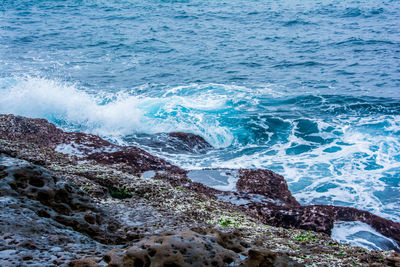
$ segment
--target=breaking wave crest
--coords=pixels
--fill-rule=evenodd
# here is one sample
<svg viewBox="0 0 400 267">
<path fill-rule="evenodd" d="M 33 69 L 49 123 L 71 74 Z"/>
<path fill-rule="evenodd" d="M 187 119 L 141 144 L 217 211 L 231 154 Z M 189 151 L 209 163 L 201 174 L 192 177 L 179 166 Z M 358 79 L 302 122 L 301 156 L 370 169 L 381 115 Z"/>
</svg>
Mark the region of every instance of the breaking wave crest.
<svg viewBox="0 0 400 267">
<path fill-rule="evenodd" d="M 227 147 L 232 143 L 233 137 L 228 129 L 219 125 L 217 121 L 207 118 L 202 111 L 217 111 L 224 108 L 226 99 L 221 97 L 211 99 L 207 97 L 201 98 L 173 94 L 173 90 L 180 90 L 174 87 L 169 93 L 162 95 L 134 95 L 124 91 L 116 94 L 101 93 L 91 94 L 74 84 L 34 77 L 25 77 L 23 78 L 3 78 L 0 82 L 1 93 L 0 106 L 0 113 L 10 113 L 30 117 L 45 118 L 68 130 L 89 132 L 112 138 L 138 133 L 146 133 L 151 134 L 176 131 L 190 132 L 201 135 L 215 147 Z"/>
</svg>

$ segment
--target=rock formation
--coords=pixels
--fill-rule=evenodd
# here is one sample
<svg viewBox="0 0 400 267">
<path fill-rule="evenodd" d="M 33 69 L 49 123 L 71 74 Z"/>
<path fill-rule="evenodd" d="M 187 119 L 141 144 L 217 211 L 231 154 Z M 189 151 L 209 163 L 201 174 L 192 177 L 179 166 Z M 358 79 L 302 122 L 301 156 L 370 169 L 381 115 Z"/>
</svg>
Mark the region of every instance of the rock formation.
<svg viewBox="0 0 400 267">
<path fill-rule="evenodd" d="M 138 239 L 138 235 L 127 228 L 122 228 L 118 221 L 108 215 L 103 211 L 95 206 L 90 199 L 80 190 L 56 176 L 45 168 L 22 161 L 13 159 L 7 156 L 0 154 L 0 196 L 7 196 L 23 203 L 29 203 L 28 207 L 40 217 L 44 218 L 48 218 L 63 225 L 71 227 L 76 231 L 86 235 L 104 244 L 119 244 L 124 243 L 128 240 Z"/>
<path fill-rule="evenodd" d="M 173 132 L 168 134 L 169 135 L 168 142 L 169 142 L 171 146 L 177 147 L 177 150 L 181 150 L 186 151 L 197 153 L 203 153 L 212 148 L 212 146 L 202 137 L 191 133 L 177 132 Z"/>
<path fill-rule="evenodd" d="M 95 266 L 107 263 L 111 266 L 192 266 L 200 265 L 219 266 L 230 264 L 245 266 L 296 266 L 295 261 L 309 264 L 315 261 L 325 264 L 350 264 L 355 261 L 365 264 L 397 265 L 399 261 L 398 254 L 388 255 L 340 246 L 323 234 L 312 233 L 315 243 L 298 241 L 295 237 L 302 234 L 298 229 L 310 230 L 330 235 L 335 220 L 365 222 L 384 235 L 392 238 L 400 244 L 400 224 L 354 208 L 321 205 L 301 206 L 291 194 L 283 177 L 269 170 L 237 170 L 236 187 L 229 191 L 222 191 L 191 180 L 186 171 L 146 152 L 134 146 L 118 146 L 92 134 L 64 132 L 45 120 L 27 118 L 11 115 L 0 115 L 0 177 L 0 229 L 2 233 L 0 247 L 0 266 L 48 263 L 60 265 L 70 261 L 70 266 Z M 196 137 L 175 133 L 172 137 L 179 138 L 191 146 L 204 142 Z M 154 171 L 153 179 L 139 178 L 146 171 Z M 241 233 L 223 230 L 239 228 Z M 272 226 L 288 228 L 293 230 L 286 230 Z M 303 255 L 313 255 L 310 260 Z"/>
<path fill-rule="evenodd" d="M 68 154 L 72 157 L 82 160 L 93 160 L 102 164 L 124 164 L 125 170 L 135 174 L 139 174 L 145 171 L 152 170 L 179 170 L 179 168 L 134 146 L 119 146 L 111 143 L 95 135 L 81 133 L 65 132 L 57 128 L 46 120 L 42 119 L 28 119 L 23 117 L 11 115 L 0 115 L 0 138 L 5 140 L 18 141 L 34 144 L 40 147 L 48 147 L 62 153 Z"/>
<path fill-rule="evenodd" d="M 187 267 L 191 266 L 195 267 L 212 266 L 241 266 L 245 267 L 264 266 L 303 266 L 287 258 L 266 250 L 251 250 L 247 252 L 246 247 L 240 244 L 241 240 L 238 234 L 228 234 L 217 231 L 203 231 L 200 233 L 189 230 L 175 234 L 169 233 L 149 237 L 143 239 L 125 251 L 117 250 L 111 251 L 105 254 L 104 259 L 109 265 L 118 267 L 129 266 L 136 266 L 140 267 L 149 266 L 174 266 Z"/>
</svg>

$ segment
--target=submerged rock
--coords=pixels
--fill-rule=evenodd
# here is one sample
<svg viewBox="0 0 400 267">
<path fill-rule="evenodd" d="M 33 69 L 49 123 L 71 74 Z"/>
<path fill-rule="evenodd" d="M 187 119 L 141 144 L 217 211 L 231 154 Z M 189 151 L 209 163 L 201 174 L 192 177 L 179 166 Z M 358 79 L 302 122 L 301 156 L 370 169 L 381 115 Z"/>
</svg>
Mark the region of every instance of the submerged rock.
<svg viewBox="0 0 400 267">
<path fill-rule="evenodd" d="M 213 148 L 203 137 L 191 133 L 179 132 L 172 132 L 168 134 L 169 138 L 168 137 L 168 142 L 175 147 L 176 150 L 180 150 L 187 151 L 195 153 L 204 153 Z"/>
<path fill-rule="evenodd" d="M 195 134 L 182 132 L 176 132 L 168 133 L 162 132 L 164 133 L 156 133 L 152 134 L 138 133 L 134 135 L 125 137 L 124 140 L 142 144 L 144 147 L 158 151 L 166 153 L 196 154 L 203 154 L 208 152 L 213 148 L 203 137 Z"/>
</svg>

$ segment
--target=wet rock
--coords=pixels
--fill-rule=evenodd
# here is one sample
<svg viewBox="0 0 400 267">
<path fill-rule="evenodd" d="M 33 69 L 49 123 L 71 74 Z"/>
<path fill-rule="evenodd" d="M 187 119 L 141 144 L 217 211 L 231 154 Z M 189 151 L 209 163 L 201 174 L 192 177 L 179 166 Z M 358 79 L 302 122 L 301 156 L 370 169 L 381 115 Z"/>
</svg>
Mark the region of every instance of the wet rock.
<svg viewBox="0 0 400 267">
<path fill-rule="evenodd" d="M 385 236 L 389 237 L 395 240 L 400 247 L 400 223 L 394 222 L 390 220 L 377 216 L 367 211 L 364 211 L 349 207 L 327 206 L 321 206 L 314 206 L 318 207 L 326 213 L 333 213 L 333 217 L 337 220 L 342 221 L 359 221 L 368 224 L 372 227 L 378 232 Z"/>
<path fill-rule="evenodd" d="M 66 154 L 74 158 L 81 160 L 92 160 L 100 164 L 113 165 L 118 165 L 121 170 L 140 176 L 141 173 L 152 170 L 170 170 L 177 171 L 181 169 L 171 164 L 166 161 L 152 155 L 139 148 L 132 146 L 119 146 L 111 143 L 95 135 L 83 133 L 65 132 L 59 129 L 44 119 L 32 119 L 19 116 L 0 114 L 0 139 L 3 139 L 28 143 L 43 147 L 48 147 L 60 153 Z"/>
<path fill-rule="evenodd" d="M 153 156 L 146 152 L 138 148 L 132 147 L 123 147 L 120 151 L 112 152 L 97 152 L 89 154 L 86 158 L 97 162 L 103 164 L 111 165 L 116 164 L 125 164 L 120 168 L 131 173 L 139 175 L 146 171 L 155 170 L 180 170 L 179 168 L 170 164 L 164 160 Z"/>
<path fill-rule="evenodd" d="M 235 191 L 236 184 L 238 179 L 238 170 L 226 169 L 203 169 L 199 170 L 192 170 L 187 173 L 187 177 L 194 182 L 199 182 L 209 187 L 216 189 L 220 191 Z"/>
<path fill-rule="evenodd" d="M 295 206 L 301 206 L 292 195 L 283 176 L 277 174 L 272 171 L 263 169 L 261 170 L 241 169 L 239 172 L 239 179 L 235 187 L 240 191 L 249 193 L 258 194 L 271 199 L 281 201 L 284 205 Z"/>
<path fill-rule="evenodd" d="M 168 181 L 170 184 L 176 187 L 181 187 L 189 189 L 196 192 L 201 193 L 208 196 L 213 198 L 217 198 L 217 195 L 222 192 L 221 191 L 210 187 L 198 182 L 194 182 L 190 179 L 188 178 L 187 171 L 174 171 L 170 172 L 158 173 L 154 176 L 155 179 L 159 179 Z"/>
<path fill-rule="evenodd" d="M 124 206 L 118 216 L 125 223 L 136 224 L 129 218 L 138 218 L 147 212 L 161 217 L 165 214 L 169 214 L 168 222 L 177 226 L 176 216 L 186 217 L 195 222 L 207 212 L 185 210 L 185 214 L 179 214 L 186 207 L 180 207 L 179 213 L 171 213 L 154 212 L 150 205 L 157 206 L 172 197 L 161 199 L 149 180 L 160 180 L 168 181 L 170 185 L 184 189 L 215 200 L 223 196 L 229 201 L 235 198 L 228 207 L 236 211 L 243 211 L 269 225 L 312 230 L 329 234 L 335 220 L 357 220 L 367 223 L 379 232 L 399 242 L 399 224 L 379 217 L 367 212 L 350 208 L 318 205 L 310 206 L 300 206 L 290 193 L 282 176 L 266 170 L 241 170 L 236 186 L 236 191 L 222 191 L 191 180 L 185 171 L 136 147 L 123 147 L 112 144 L 97 136 L 83 133 L 65 133 L 43 119 L 30 119 L 12 115 L 0 115 L 0 150 L 51 167 L 55 167 L 66 176 L 75 175 L 74 182 L 94 185 L 100 197 L 108 197 L 102 190 L 113 189 L 123 190 L 125 184 L 130 184 L 130 196 L 143 197 L 150 202 L 129 199 L 122 200 L 145 205 L 143 212 L 133 206 Z M 10 233 L 12 237 L 17 233 L 16 237 L 8 238 L 6 244 L 0 244 L 1 251 L 16 258 L 14 247 L 23 250 L 41 251 L 47 247 L 34 233 L 39 233 L 55 247 L 66 243 L 71 245 L 72 250 L 86 243 L 92 249 L 98 245 L 93 239 L 100 242 L 116 244 L 143 237 L 134 230 L 130 231 L 119 222 L 106 214 L 86 198 L 82 192 L 46 171 L 37 166 L 13 162 L 13 166 L 7 165 L 0 166 L 0 202 L 2 210 L 0 225 L 2 233 Z M 211 238 L 220 246 L 233 253 L 241 253 L 241 246 L 224 247 L 226 237 L 205 233 L 197 237 L 200 245 Z M 185 144 L 188 148 L 203 142 L 199 138 L 179 133 L 168 137 Z M 140 173 L 153 170 L 155 174 L 153 179 L 139 179 Z M 140 223 L 149 227 L 160 218 L 146 219 Z M 49 262 L 63 263 L 61 259 L 53 259 L 54 254 L 43 256 Z M 122 259 L 127 255 L 114 252 L 115 260 Z M 91 166 L 95 171 L 84 170 L 80 164 Z M 270 256 L 255 253 L 253 259 Z M 115 203 L 110 203 L 110 212 L 117 207 Z M 67 165 L 71 168 L 67 171 L 60 167 Z M 13 214 L 12 221 L 5 214 Z M 136 248 L 143 257 L 143 249 Z M 57 165 L 58 160 L 62 161 L 64 165 Z M 157 199 L 158 203 L 151 202 L 152 198 Z M 146 187 L 139 183 L 147 183 Z M 149 230 L 143 230 L 147 235 Z M 109 171 L 103 173 L 104 168 Z"/>
<path fill-rule="evenodd" d="M 400 224 L 377 216 L 367 211 L 364 211 L 349 207 L 343 207 L 324 205 L 318 205 L 291 207 L 280 207 L 253 202 L 253 203 L 245 205 L 245 209 L 254 216 L 258 217 L 266 224 L 288 228 L 294 228 L 326 233 L 326 234 L 330 235 L 335 221 L 359 221 L 368 224 L 378 232 L 385 236 L 394 239 L 400 246 Z"/>
<path fill-rule="evenodd" d="M 186 151 L 196 153 L 204 153 L 213 148 L 203 137 L 191 133 L 177 132 L 172 132 L 167 135 L 169 136 L 168 141 L 169 145 L 174 147 L 177 150 Z"/>
<path fill-rule="evenodd" d="M 224 201 L 230 202 L 238 206 L 248 203 L 255 202 L 260 202 L 266 204 L 285 206 L 301 206 L 292 195 L 283 177 L 269 170 L 263 169 L 256 170 L 250 169 L 242 169 L 238 170 L 228 169 L 203 169 L 201 170 L 191 170 L 177 178 L 179 179 L 168 177 L 169 174 L 165 175 L 165 179 L 173 180 L 173 185 L 182 185 L 198 192 L 217 197 Z M 198 186 L 200 182 L 203 186 Z"/>
<path fill-rule="evenodd" d="M 23 141 L 30 143 L 35 143 L 46 146 L 53 145 L 58 143 L 62 143 L 64 139 L 64 132 L 56 127 L 52 124 L 48 123 L 48 121 L 44 119 L 29 119 L 24 117 L 11 115 L 11 114 L 8 115 L 0 114 L 0 138 L 16 141 Z"/>
<path fill-rule="evenodd" d="M 400 224 L 380 217 L 368 212 L 349 207 L 343 207 L 324 205 L 301 206 L 292 195 L 283 177 L 269 170 L 262 170 L 240 169 L 236 186 L 237 191 L 222 191 L 193 181 L 193 175 L 185 173 L 178 173 L 174 175 L 168 173 L 155 176 L 158 178 L 167 180 L 175 186 L 180 186 L 232 204 L 239 207 L 245 212 L 251 216 L 259 219 L 269 225 L 287 228 L 309 230 L 325 233 L 330 235 L 336 220 L 345 221 L 360 221 L 368 224 L 377 231 L 385 236 L 394 239 L 400 246 Z M 209 180 L 218 179 L 220 172 L 229 172 L 225 169 L 197 170 L 196 175 L 200 177 L 203 172 L 205 176 L 212 176 Z"/>
<path fill-rule="evenodd" d="M 71 133 L 65 132 L 55 126 L 44 119 L 33 119 L 20 116 L 0 114 L 0 138 L 14 141 L 18 141 L 35 144 L 40 146 L 51 147 L 55 148 L 59 144 L 73 143 L 78 146 L 83 150 L 88 150 L 112 145 L 110 143 L 95 135 L 80 133 Z"/>
</svg>

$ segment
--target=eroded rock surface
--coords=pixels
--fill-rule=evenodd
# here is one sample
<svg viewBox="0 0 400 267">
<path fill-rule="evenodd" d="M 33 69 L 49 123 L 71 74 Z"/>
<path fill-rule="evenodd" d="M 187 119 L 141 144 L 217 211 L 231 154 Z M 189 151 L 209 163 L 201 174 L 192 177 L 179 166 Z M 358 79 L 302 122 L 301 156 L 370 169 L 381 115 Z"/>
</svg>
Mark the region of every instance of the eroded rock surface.
<svg viewBox="0 0 400 267">
<path fill-rule="evenodd" d="M 0 266 L 60 266 L 81 255 L 87 255 L 98 256 L 111 248 L 94 240 L 115 242 L 120 238 L 111 232 L 101 232 L 108 230 L 109 226 L 119 225 L 102 214 L 75 190 L 44 169 L 21 160 L 15 159 L 1 155 L 0 161 Z M 96 221 L 101 219 L 102 223 L 97 225 Z M 92 223 L 85 222 L 85 218 Z"/>
<path fill-rule="evenodd" d="M 196 232 L 190 230 L 177 233 L 166 233 L 145 238 L 125 251 L 120 249 L 112 250 L 105 254 L 104 259 L 109 265 L 118 267 L 127 266 L 135 266 L 139 267 L 150 266 L 172 266 L 187 267 L 191 266 L 195 267 L 212 266 L 244 266 L 248 267 L 261 266 L 303 266 L 294 262 L 288 258 L 267 250 L 251 250 L 247 252 L 248 244 L 245 244 L 240 238 L 240 234 L 236 233 L 225 233 L 213 230 L 203 230 Z"/>
<path fill-rule="evenodd" d="M 120 244 L 125 242 L 126 240 L 138 238 L 136 234 L 131 232 L 128 228 L 121 229 L 120 223 L 114 219 L 110 217 L 103 211 L 94 205 L 88 197 L 81 190 L 74 188 L 74 186 L 64 181 L 46 169 L 24 161 L 11 158 L 5 155 L 0 155 L 0 196 L 10 203 L 16 202 L 29 203 L 29 205 L 24 204 L 39 217 L 50 219 L 60 224 L 71 227 L 73 230 L 86 235 L 99 242 L 106 244 Z"/>
<path fill-rule="evenodd" d="M 264 223 L 271 225 L 279 226 L 287 228 L 294 228 L 326 233 L 330 236 L 334 225 L 334 221 L 359 221 L 368 224 L 378 232 L 386 236 L 391 238 L 400 244 L 400 224 L 377 216 L 367 211 L 364 211 L 349 207 L 343 207 L 324 205 L 318 205 L 291 207 L 278 207 L 271 205 L 266 205 L 254 202 L 243 206 L 247 212 L 259 217 Z"/>
</svg>

